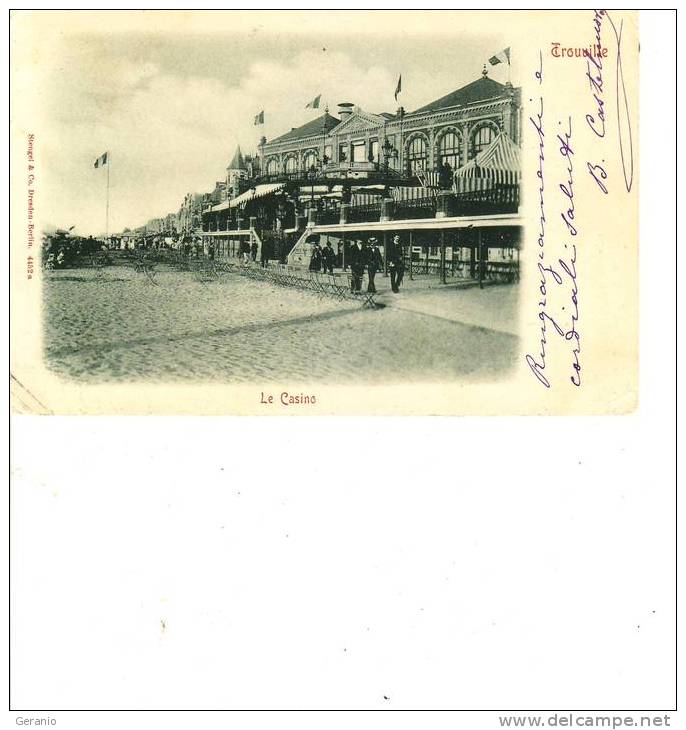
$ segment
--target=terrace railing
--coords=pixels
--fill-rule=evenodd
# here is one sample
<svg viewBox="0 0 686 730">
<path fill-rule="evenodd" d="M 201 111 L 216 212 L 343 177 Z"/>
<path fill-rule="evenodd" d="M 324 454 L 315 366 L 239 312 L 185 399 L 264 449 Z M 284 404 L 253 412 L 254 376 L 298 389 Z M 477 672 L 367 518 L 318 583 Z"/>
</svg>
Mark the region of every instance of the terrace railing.
<svg viewBox="0 0 686 730">
<path fill-rule="evenodd" d="M 244 183 L 246 189 L 257 184 L 272 183 L 291 183 L 301 185 L 315 184 L 313 185 L 330 184 L 334 181 L 350 178 L 363 177 L 381 181 L 385 180 L 417 184 L 418 180 L 414 174 L 406 174 L 382 162 L 355 162 L 345 161 L 343 162 L 330 162 L 315 170 L 302 170 L 290 172 L 265 173 L 255 177 Z"/>
<path fill-rule="evenodd" d="M 520 197 L 518 184 L 511 184 L 507 185 L 499 185 L 488 190 L 463 192 L 455 194 L 450 204 L 451 208 L 450 214 L 455 216 L 476 215 L 484 215 L 502 213 L 516 213 L 519 207 Z"/>
<path fill-rule="evenodd" d="M 323 225 L 329 225 L 338 224 L 340 221 L 340 210 L 334 209 L 329 209 L 327 210 L 319 211 L 317 215 L 317 220 L 318 224 Z"/>
<path fill-rule="evenodd" d="M 429 218 L 435 217 L 437 208 L 436 199 L 433 195 L 419 197 L 419 198 L 396 201 L 394 208 L 394 219 L 399 220 Z"/>
<path fill-rule="evenodd" d="M 376 222 L 380 220 L 381 212 L 381 202 L 373 203 L 361 205 L 351 206 L 348 213 L 348 223 Z"/>
</svg>

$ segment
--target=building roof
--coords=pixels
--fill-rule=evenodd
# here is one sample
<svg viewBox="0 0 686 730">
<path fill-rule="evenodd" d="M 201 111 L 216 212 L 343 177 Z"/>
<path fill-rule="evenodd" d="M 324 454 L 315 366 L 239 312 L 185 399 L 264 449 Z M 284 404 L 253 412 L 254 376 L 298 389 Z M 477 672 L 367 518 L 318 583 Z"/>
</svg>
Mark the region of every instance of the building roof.
<svg viewBox="0 0 686 730">
<path fill-rule="evenodd" d="M 340 123 L 340 120 L 332 116 L 327 111 L 323 115 L 274 139 L 270 140 L 269 144 L 280 142 L 295 140 L 328 132 Z"/>
<path fill-rule="evenodd" d="M 412 114 L 432 111 L 440 109 L 464 105 L 504 95 L 507 91 L 507 86 L 491 79 L 484 74 L 482 77 L 451 93 L 415 110 Z"/>
<path fill-rule="evenodd" d="M 236 170 L 247 170 L 243 156 L 241 152 L 240 146 L 237 146 L 236 150 L 232 159 L 230 163 L 227 167 L 227 169 Z"/>
</svg>

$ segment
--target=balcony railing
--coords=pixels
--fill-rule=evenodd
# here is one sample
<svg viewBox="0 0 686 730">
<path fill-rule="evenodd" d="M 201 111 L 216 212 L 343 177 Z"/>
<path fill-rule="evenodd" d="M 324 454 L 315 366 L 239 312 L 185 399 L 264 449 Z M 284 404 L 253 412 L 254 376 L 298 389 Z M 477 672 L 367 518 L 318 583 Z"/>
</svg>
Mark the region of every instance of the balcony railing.
<svg viewBox="0 0 686 730">
<path fill-rule="evenodd" d="M 462 192 L 453 196 L 449 203 L 449 215 L 459 216 L 496 214 L 501 213 L 516 213 L 519 207 L 520 197 L 519 185 L 514 184 L 500 185 L 488 190 Z"/>
<path fill-rule="evenodd" d="M 403 220 L 408 219 L 413 219 L 430 218 L 435 217 L 437 208 L 435 196 L 431 195 L 413 199 L 397 201 L 394 207 L 394 218 Z"/>
<path fill-rule="evenodd" d="M 384 215 L 391 220 L 408 220 L 434 218 L 437 214 L 452 217 L 517 213 L 519 205 L 519 185 L 501 185 L 488 190 L 462 192 L 457 194 L 444 192 L 437 195 L 430 193 L 414 199 L 397 200 L 389 204 L 377 199 L 370 203 L 351 205 L 347 210 L 346 219 L 348 223 L 380 222 L 383 206 L 387 206 Z M 204 232 L 217 232 L 248 227 L 248 218 L 241 217 L 241 226 L 238 219 L 224 213 L 204 214 L 202 223 Z M 340 221 L 341 213 L 338 203 L 329 202 L 316 213 L 315 219 L 318 225 L 337 225 Z M 273 225 L 273 219 L 263 211 L 258 211 L 259 216 L 255 224 L 259 230 L 270 230 Z M 305 215 L 297 218 L 304 226 Z M 281 226 L 286 227 L 283 216 Z"/>
<path fill-rule="evenodd" d="M 305 185 L 331 184 L 331 180 L 362 179 L 384 179 L 409 182 L 417 180 L 413 174 L 404 174 L 389 165 L 382 162 L 355 162 L 345 161 L 343 162 L 330 162 L 314 170 L 300 170 L 293 172 L 266 173 L 256 177 L 245 183 L 246 189 L 256 184 L 273 183 L 289 183 Z"/>
<path fill-rule="evenodd" d="M 340 211 L 336 209 L 331 209 L 327 210 L 321 211 L 317 213 L 317 222 L 321 225 L 327 225 L 338 224 L 340 221 Z"/>
<path fill-rule="evenodd" d="M 380 220 L 381 212 L 381 202 L 362 205 L 351 206 L 348 213 L 348 222 L 351 223 L 372 222 Z"/>
</svg>

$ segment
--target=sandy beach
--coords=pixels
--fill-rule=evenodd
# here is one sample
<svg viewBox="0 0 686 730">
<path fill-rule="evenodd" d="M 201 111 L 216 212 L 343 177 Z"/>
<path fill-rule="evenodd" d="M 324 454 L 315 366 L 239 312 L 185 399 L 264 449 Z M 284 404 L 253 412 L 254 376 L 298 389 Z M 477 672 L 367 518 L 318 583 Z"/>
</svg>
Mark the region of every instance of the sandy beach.
<svg viewBox="0 0 686 730">
<path fill-rule="evenodd" d="M 372 311 L 350 301 L 340 301 L 227 274 L 212 282 L 200 282 L 186 272 L 160 267 L 155 285 L 129 267 L 112 266 L 100 277 L 90 268 L 44 272 L 44 349 L 47 367 L 67 379 L 86 383 L 139 381 L 176 382 L 185 380 L 264 383 L 289 381 L 338 383 L 458 380 L 493 380 L 504 376 L 513 365 L 516 352 L 516 286 L 494 286 L 483 289 L 443 287 L 427 279 L 408 281 L 398 296 L 391 295 L 387 278 L 377 277 L 381 308 Z"/>
</svg>

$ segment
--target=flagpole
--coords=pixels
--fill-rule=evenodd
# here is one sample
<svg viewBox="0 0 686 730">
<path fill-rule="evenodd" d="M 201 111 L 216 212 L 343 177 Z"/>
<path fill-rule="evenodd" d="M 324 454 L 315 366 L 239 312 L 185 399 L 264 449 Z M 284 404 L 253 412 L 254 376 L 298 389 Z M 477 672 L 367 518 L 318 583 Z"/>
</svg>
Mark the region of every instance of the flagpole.
<svg viewBox="0 0 686 730">
<path fill-rule="evenodd" d="M 105 242 L 107 243 L 108 234 L 109 226 L 109 202 L 110 180 L 110 174 L 111 156 L 108 150 L 107 155 L 107 179 L 106 202 L 106 223 Z"/>
</svg>

